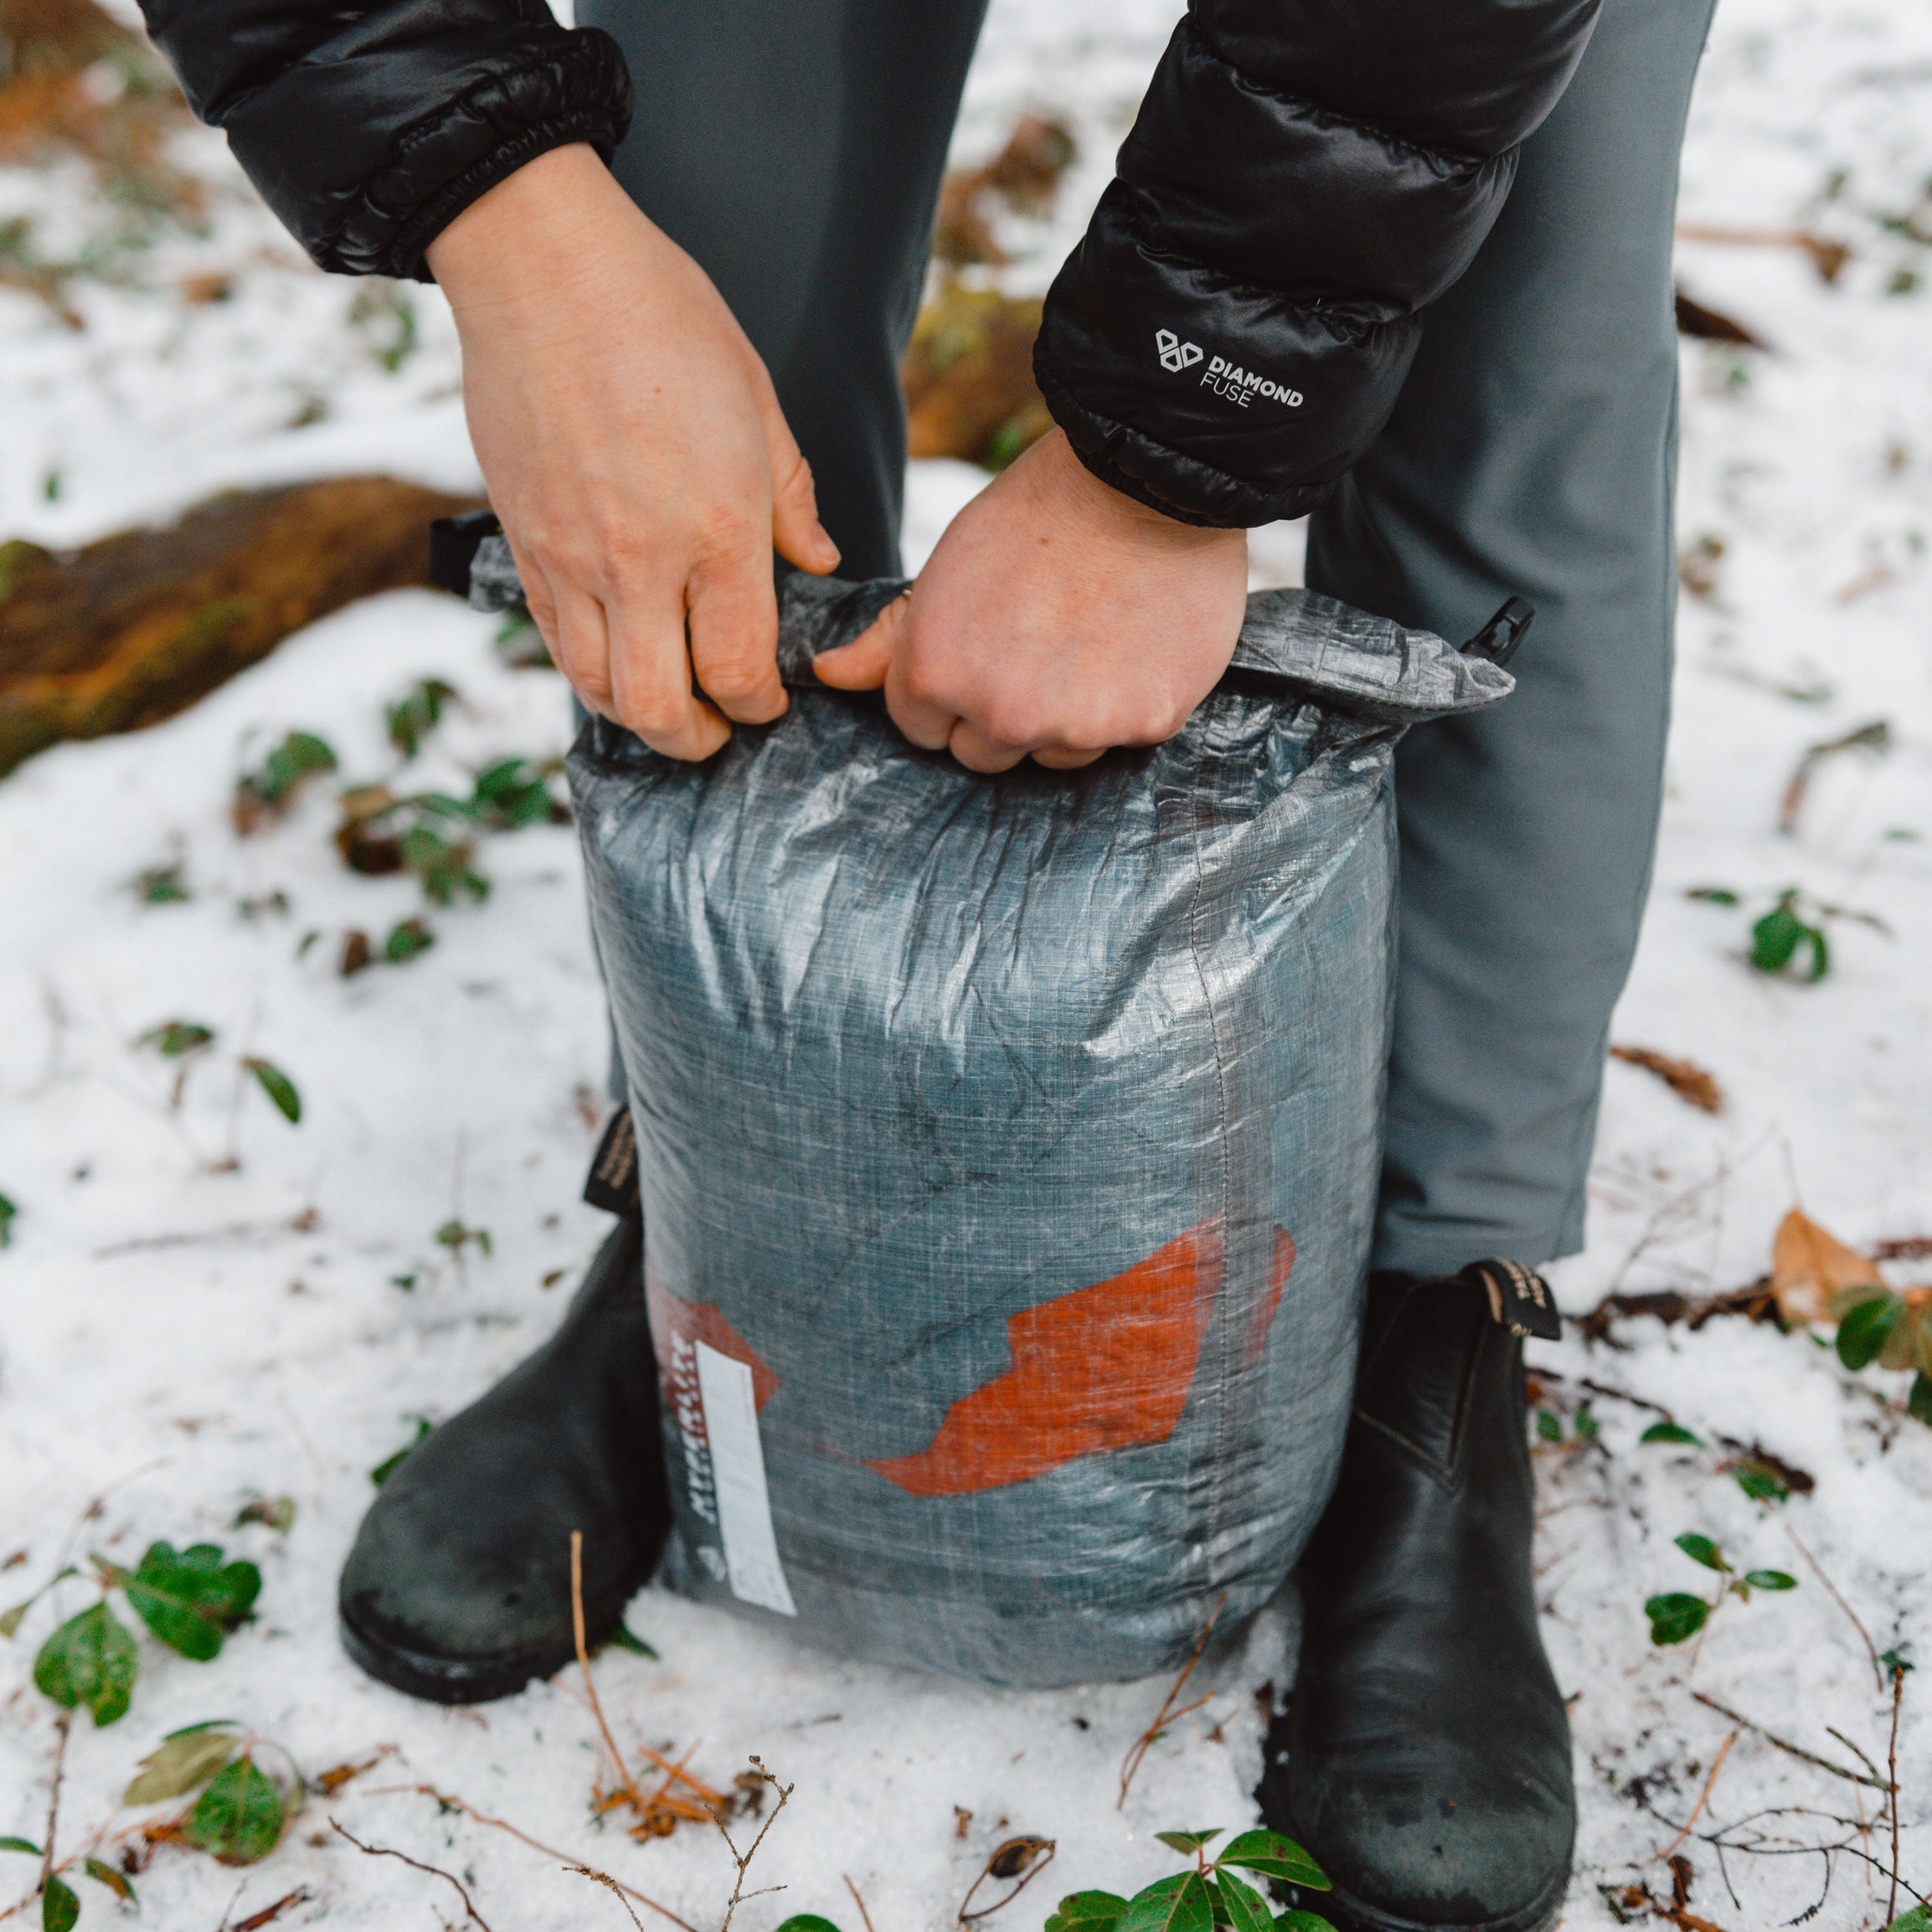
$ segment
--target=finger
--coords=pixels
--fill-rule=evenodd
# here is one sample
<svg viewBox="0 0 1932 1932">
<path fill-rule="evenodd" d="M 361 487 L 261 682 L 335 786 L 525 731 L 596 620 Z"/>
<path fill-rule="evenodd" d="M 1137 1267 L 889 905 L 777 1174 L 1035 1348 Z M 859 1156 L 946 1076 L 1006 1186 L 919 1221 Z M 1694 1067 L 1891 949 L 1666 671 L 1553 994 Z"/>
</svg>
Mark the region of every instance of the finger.
<svg viewBox="0 0 1932 1932">
<path fill-rule="evenodd" d="M 1036 764 L 1046 769 L 1059 770 L 1075 770 L 1089 765 L 1105 754 L 1100 750 L 1082 750 L 1063 746 L 1047 746 L 1037 748 L 1030 754 Z"/>
<path fill-rule="evenodd" d="M 688 591 L 690 658 L 698 684 L 727 717 L 746 724 L 766 724 L 782 716 L 790 704 L 776 665 L 778 612 L 771 572 L 761 546 L 757 552 L 708 561 L 695 572 Z"/>
<path fill-rule="evenodd" d="M 593 597 L 560 578 L 541 578 L 544 585 L 548 622 L 541 626 L 559 669 L 587 709 L 614 722 L 621 722 L 619 705 L 614 692 L 609 638 L 602 608 Z M 533 580 L 525 578 L 526 596 Z"/>
<path fill-rule="evenodd" d="M 902 629 L 886 674 L 884 687 L 889 714 L 903 734 L 915 745 L 931 751 L 946 748 L 960 716 L 950 705 L 914 692 L 909 687 L 904 634 Z M 902 617 L 898 621 L 902 627 L 908 620 Z"/>
<path fill-rule="evenodd" d="M 730 738 L 730 724 L 715 707 L 693 692 L 682 609 L 678 605 L 649 606 L 634 602 L 599 614 L 609 625 L 608 653 L 615 709 L 619 721 L 654 749 L 670 758 L 695 762 L 709 757 Z"/>
<path fill-rule="evenodd" d="M 820 654 L 813 661 L 814 674 L 828 686 L 848 691 L 874 690 L 884 686 L 901 636 L 909 600 L 903 596 L 886 606 L 869 628 L 856 639 Z"/>
<path fill-rule="evenodd" d="M 786 422 L 768 375 L 759 363 L 754 385 L 768 451 L 772 491 L 772 547 L 789 561 L 812 574 L 824 574 L 837 567 L 841 552 L 818 520 L 813 475 Z"/>
<path fill-rule="evenodd" d="M 1010 746 L 988 735 L 972 722 L 962 718 L 957 722 L 949 737 L 947 748 L 956 760 L 970 770 L 989 774 L 1010 770 L 1028 755 L 1026 748 Z"/>
</svg>

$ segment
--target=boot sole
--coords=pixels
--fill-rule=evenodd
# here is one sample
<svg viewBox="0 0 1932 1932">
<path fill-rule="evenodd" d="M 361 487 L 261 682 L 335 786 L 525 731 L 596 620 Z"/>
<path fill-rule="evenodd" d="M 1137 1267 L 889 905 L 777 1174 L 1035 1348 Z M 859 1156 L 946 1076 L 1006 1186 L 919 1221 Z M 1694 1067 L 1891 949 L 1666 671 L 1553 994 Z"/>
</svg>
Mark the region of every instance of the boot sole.
<svg viewBox="0 0 1932 1932">
<path fill-rule="evenodd" d="M 1341 1888 L 1318 1893 L 1297 1891 L 1298 1906 L 1331 1920 L 1341 1932 L 1546 1932 L 1556 1922 L 1567 1894 L 1572 1871 L 1567 1865 L 1531 1904 L 1505 1917 L 1474 1921 L 1460 1920 L 1452 1925 L 1440 1922 L 1424 1922 L 1390 1915 L 1356 1898 Z"/>
<path fill-rule="evenodd" d="M 345 1607 L 338 1607 L 338 1630 L 343 1647 L 351 1660 L 365 1675 L 417 1699 L 448 1705 L 464 1705 L 491 1701 L 518 1694 L 535 1679 L 550 1677 L 574 1659 L 574 1648 L 530 1651 L 488 1660 L 464 1660 L 418 1652 L 376 1640 L 358 1627 Z M 592 1648 L 616 1627 L 614 1621 L 588 1639 Z"/>
</svg>

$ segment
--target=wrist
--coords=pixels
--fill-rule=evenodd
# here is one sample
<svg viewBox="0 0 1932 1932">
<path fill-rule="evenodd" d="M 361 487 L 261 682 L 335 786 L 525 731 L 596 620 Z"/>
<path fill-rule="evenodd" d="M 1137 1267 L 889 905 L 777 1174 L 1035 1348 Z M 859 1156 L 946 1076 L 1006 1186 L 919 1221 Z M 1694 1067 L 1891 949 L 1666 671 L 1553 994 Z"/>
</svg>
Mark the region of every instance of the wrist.
<svg viewBox="0 0 1932 1932">
<path fill-rule="evenodd" d="M 600 229 L 606 233 L 614 209 L 642 220 L 592 147 L 580 141 L 543 152 L 506 176 L 458 214 L 425 249 L 425 261 L 460 321 L 465 310 L 515 300 L 524 292 L 551 292 L 579 280 L 600 256 L 593 241 Z"/>
<path fill-rule="evenodd" d="M 1112 487 L 1093 473 L 1079 458 L 1063 430 L 1056 428 L 1028 452 L 1028 458 L 1037 458 L 1042 486 L 1067 514 L 1089 530 L 1096 528 L 1117 534 L 1124 540 L 1154 544 L 1164 548 L 1198 550 L 1246 547 L 1245 530 L 1202 526 L 1173 518 Z"/>
</svg>

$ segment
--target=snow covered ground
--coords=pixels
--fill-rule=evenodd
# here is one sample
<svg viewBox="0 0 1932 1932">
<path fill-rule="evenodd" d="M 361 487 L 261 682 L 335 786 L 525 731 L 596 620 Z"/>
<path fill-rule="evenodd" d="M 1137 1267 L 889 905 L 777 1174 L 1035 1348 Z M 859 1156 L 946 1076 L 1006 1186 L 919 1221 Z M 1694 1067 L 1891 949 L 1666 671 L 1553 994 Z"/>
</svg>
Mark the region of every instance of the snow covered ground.
<svg viewBox="0 0 1932 1932">
<path fill-rule="evenodd" d="M 490 622 L 428 592 L 400 593 L 343 613 L 164 728 L 64 748 L 0 781 L 0 1192 L 18 1206 L 0 1256 L 0 1600 L 92 1549 L 123 1562 L 154 1540 L 199 1538 L 261 1566 L 260 1618 L 199 1666 L 144 1640 L 131 1713 L 113 1728 L 77 1725 L 67 1756 L 60 1851 L 169 1813 L 116 1810 L 134 1763 L 169 1730 L 232 1716 L 278 1742 L 309 1773 L 380 1756 L 332 1797 L 313 1796 L 279 1849 L 234 1871 L 164 1845 L 136 1882 L 150 1924 L 236 1927 L 293 1892 L 279 1924 L 454 1923 L 462 1907 L 444 1882 L 398 1862 L 362 1857 L 326 1825 L 457 1874 L 483 1919 L 502 1928 L 620 1925 L 619 1903 L 561 1869 L 565 1862 L 434 1803 L 424 1784 L 588 1862 L 707 1928 L 722 1916 L 731 1865 L 707 1828 L 640 1844 L 588 1811 L 598 1774 L 595 1726 L 574 1674 L 471 1712 L 414 1705 L 361 1678 L 332 1632 L 334 1572 L 371 1492 L 369 1471 L 410 1438 L 416 1416 L 452 1413 L 534 1346 L 607 1223 L 575 1202 L 592 1142 L 604 1046 L 571 833 L 544 826 L 489 841 L 488 902 L 427 915 L 436 944 L 404 965 L 337 970 L 344 933 L 374 936 L 419 910 L 412 884 L 342 868 L 331 844 L 332 786 L 239 839 L 226 814 L 236 774 L 293 728 L 320 732 L 352 779 L 395 776 L 381 708 L 424 676 L 460 693 L 410 782 L 464 787 L 496 757 L 565 744 L 560 683 L 504 667 Z M 1794 1200 L 1856 1246 L 1932 1235 L 1932 14 L 1912 0 L 1732 0 L 1720 11 L 1684 166 L 1685 224 L 1709 230 L 1807 230 L 1852 250 L 1828 285 L 1804 250 L 1685 241 L 1690 293 L 1748 322 L 1769 353 L 1687 344 L 1682 526 L 1701 594 L 1688 596 L 1658 886 L 1615 1037 L 1689 1058 L 1721 1082 L 1720 1115 L 1689 1108 L 1651 1073 L 1610 1068 L 1588 1252 L 1557 1271 L 1574 1313 L 1612 1290 L 1733 1287 L 1766 1272 L 1774 1226 Z M 1561 1441 L 1541 1450 L 1546 1630 L 1565 1690 L 1573 1691 L 1582 1816 L 1580 1867 L 1564 1923 L 1573 1928 L 1645 1916 L 1634 1883 L 1668 1906 L 1668 1850 L 1692 1868 L 1682 1924 L 1874 1928 L 1886 1918 L 1894 1835 L 1875 1784 L 1838 1776 L 1766 1738 L 1883 1782 L 1894 1720 L 1874 1652 L 1932 1666 L 1932 1430 L 1903 1418 L 1902 1377 L 1853 1376 L 1818 1341 L 1730 1317 L 1694 1331 L 1620 1323 L 1612 1344 L 1538 1349 Z M 1061 1893 L 1090 1885 L 1125 1891 L 1172 1867 L 1154 1830 L 1248 1820 L 1261 1724 L 1254 1694 L 1287 1669 L 1283 1620 L 1224 1661 L 1204 1706 L 1154 1744 L 1123 1809 L 1115 1809 L 1121 1755 L 1154 1716 L 1162 1684 L 1022 1697 L 829 1662 L 804 1648 L 649 1592 L 632 1607 L 658 1660 L 608 1651 L 598 1663 L 602 1699 L 620 1742 L 674 1754 L 727 1785 L 757 1752 L 796 1794 L 758 1856 L 744 1928 L 815 1910 L 856 1932 L 861 1894 L 877 1932 L 947 1924 L 998 1839 L 1035 1832 L 1058 1840 L 1052 1869 L 993 1922 L 1029 1927 Z M 441 485 L 472 485 L 452 335 L 434 291 L 368 293 L 307 272 L 212 143 L 196 164 L 227 185 L 211 233 L 152 248 L 130 286 L 75 286 L 86 328 L 62 328 L 29 297 L 0 290 L 0 533 L 82 542 L 230 484 L 386 468 Z M 996 146 L 1026 107 L 1070 115 L 1084 157 L 1054 217 L 1012 238 L 1016 288 L 1039 285 L 1078 229 L 1174 11 L 1164 0 L 996 0 L 960 133 L 962 159 Z M 41 1840 L 55 1736 L 31 1661 L 56 1618 L 89 1599 L 74 1581 L 28 1613 L 0 1658 L 0 1832 Z M 1642 1606 L 1708 1580 L 1672 1545 L 1679 1533 L 1715 1538 L 1738 1567 L 1790 1570 L 1798 1587 L 1730 1600 L 1697 1643 L 1658 1648 Z M 1912 1885 L 1932 1892 L 1932 1667 L 1904 1678 L 1895 1856 Z M 1831 973 L 1815 985 L 1754 972 L 1750 927 L 1787 888 L 1831 943 Z M 80 178 L 0 170 L 0 218 L 32 214 L 50 250 L 88 208 Z M 1665 1410 L 1705 1441 L 1768 1453 L 1803 1482 L 1783 1504 L 1753 1499 L 1726 1466 L 1736 1451 L 1639 1442 Z M 913 478 L 908 545 L 916 562 L 977 473 L 920 465 Z M 1778 830 L 1780 794 L 1807 749 L 1882 720 L 1889 748 L 1818 764 L 1791 832 Z M 172 1106 L 178 1063 L 133 1042 L 170 1020 L 200 1022 L 214 1041 Z M 291 1127 L 239 1067 L 257 1055 L 300 1090 Z M 186 900 L 149 904 L 131 887 L 152 868 L 176 867 Z M 1295 533 L 1272 532 L 1256 550 L 1271 580 L 1292 576 Z M 32 1888 L 27 1857 L 0 1854 L 0 1912 Z M 232 1526 L 254 1498 L 292 1499 L 292 1523 Z M 196 304 L 180 278 L 236 272 L 230 299 Z M 1900 1286 L 1932 1276 L 1932 1257 L 1893 1265 Z M 85 1923 L 119 1908 L 91 1884 Z"/>
</svg>

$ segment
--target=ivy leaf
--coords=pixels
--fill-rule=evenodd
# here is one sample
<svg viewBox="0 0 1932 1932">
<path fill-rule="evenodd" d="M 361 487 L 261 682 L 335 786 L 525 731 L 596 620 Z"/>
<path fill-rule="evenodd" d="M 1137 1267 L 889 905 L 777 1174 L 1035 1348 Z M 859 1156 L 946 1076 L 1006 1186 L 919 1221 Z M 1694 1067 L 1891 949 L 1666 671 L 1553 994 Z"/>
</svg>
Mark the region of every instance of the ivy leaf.
<svg viewBox="0 0 1932 1932">
<path fill-rule="evenodd" d="M 1117 1923 L 1116 1932 L 1214 1932 L 1213 1904 L 1206 1883 L 1198 1872 L 1190 1870 L 1160 1880 L 1139 1892 L 1129 1901 Z"/>
<path fill-rule="evenodd" d="M 42 1896 L 42 1932 L 70 1932 L 80 1917 L 80 1905 L 77 1895 L 62 1878 L 49 1876 Z"/>
<path fill-rule="evenodd" d="M 267 1060 L 252 1056 L 243 1060 L 243 1066 L 254 1076 L 269 1100 L 292 1124 L 298 1124 L 302 1115 L 302 1104 L 298 1091 L 286 1075 Z"/>
<path fill-rule="evenodd" d="M 119 1577 L 130 1604 L 158 1639 L 187 1658 L 204 1663 L 219 1654 L 224 1636 L 245 1620 L 261 1588 L 261 1575 L 255 1564 L 244 1561 L 223 1564 L 221 1549 L 213 1544 L 194 1545 L 178 1554 L 166 1541 L 151 1544 L 135 1572 Z"/>
<path fill-rule="evenodd" d="M 1932 1426 L 1932 1374 L 1922 1370 L 1915 1377 L 1908 1396 L 1906 1406 L 1907 1413 L 1922 1423 Z"/>
<path fill-rule="evenodd" d="M 184 1827 L 184 1835 L 224 1863 L 238 1865 L 253 1863 L 272 1850 L 281 1834 L 285 1814 L 283 1798 L 273 1783 L 245 1755 L 219 1773 L 197 1801 Z"/>
<path fill-rule="evenodd" d="M 1797 1587 L 1797 1580 L 1788 1573 L 1772 1570 L 1754 1570 L 1747 1573 L 1744 1580 L 1749 1586 L 1762 1589 L 1772 1591 L 1786 1591 Z"/>
<path fill-rule="evenodd" d="M 116 1894 L 123 1902 L 138 1904 L 134 1888 L 123 1874 L 93 1856 L 88 1856 L 84 1862 L 84 1868 L 89 1876 Z"/>
<path fill-rule="evenodd" d="M 116 1721 L 128 1711 L 138 1668 L 138 1652 L 133 1637 L 112 1615 L 104 1601 L 98 1603 L 61 1626 L 49 1636 L 36 1658 L 34 1672 L 35 1685 L 57 1703 L 70 1708 L 85 1706 L 98 1728 Z"/>
<path fill-rule="evenodd" d="M 1709 1570 L 1729 1574 L 1730 1568 L 1717 1546 L 1710 1538 L 1695 1533 L 1685 1533 L 1674 1538 L 1676 1546 L 1690 1558 Z"/>
<path fill-rule="evenodd" d="M 1282 1835 L 1264 1830 L 1254 1830 L 1240 1834 L 1226 1847 L 1216 1861 L 1217 1866 L 1234 1865 L 1287 1884 L 1322 1890 L 1329 1889 L 1330 1882 L 1311 1855 L 1301 1846 Z"/>
<path fill-rule="evenodd" d="M 1644 1604 L 1644 1612 L 1651 1622 L 1651 1641 L 1659 1646 L 1670 1646 L 1684 1641 L 1702 1628 L 1708 1616 L 1708 1606 L 1701 1598 L 1684 1593 L 1670 1593 L 1653 1597 Z"/>
<path fill-rule="evenodd" d="M 1865 1367 L 1880 1355 L 1904 1307 L 1903 1299 L 1882 1292 L 1858 1301 L 1843 1312 L 1838 1330 L 1834 1346 L 1844 1367 L 1856 1372 Z"/>
<path fill-rule="evenodd" d="M 1161 1832 L 1154 1834 L 1158 1841 L 1184 1855 L 1192 1853 L 1220 1835 L 1225 1828 L 1214 1828 L 1205 1830 Z"/>
<path fill-rule="evenodd" d="M 1120 1918 L 1127 1907 L 1126 1899 L 1105 1891 L 1090 1890 L 1064 1897 L 1046 1921 L 1043 1932 L 1114 1932 Z"/>
<path fill-rule="evenodd" d="M 122 1803 L 131 1806 L 143 1805 L 178 1796 L 212 1777 L 230 1762 L 240 1747 L 240 1739 L 231 1732 L 202 1726 L 172 1735 L 141 1762 L 138 1774 L 123 1792 Z"/>
<path fill-rule="evenodd" d="M 22 1837 L 10 1836 L 0 1837 L 0 1851 L 14 1851 L 38 1857 L 43 1856 L 41 1848 Z"/>
<path fill-rule="evenodd" d="M 1258 1892 L 1230 1871 L 1220 1870 L 1214 1884 L 1226 1922 L 1233 1932 L 1272 1932 L 1274 1921 L 1272 1911 Z"/>
<path fill-rule="evenodd" d="M 1640 1439 L 1643 1443 L 1658 1442 L 1701 1447 L 1704 1446 L 1700 1438 L 1690 1431 L 1673 1421 L 1664 1420 L 1654 1424 L 1643 1432 Z"/>
<path fill-rule="evenodd" d="M 214 1030 L 202 1023 L 176 1018 L 160 1023 L 137 1037 L 136 1046 L 152 1047 L 165 1057 L 180 1058 L 209 1046 L 217 1037 Z"/>
</svg>

